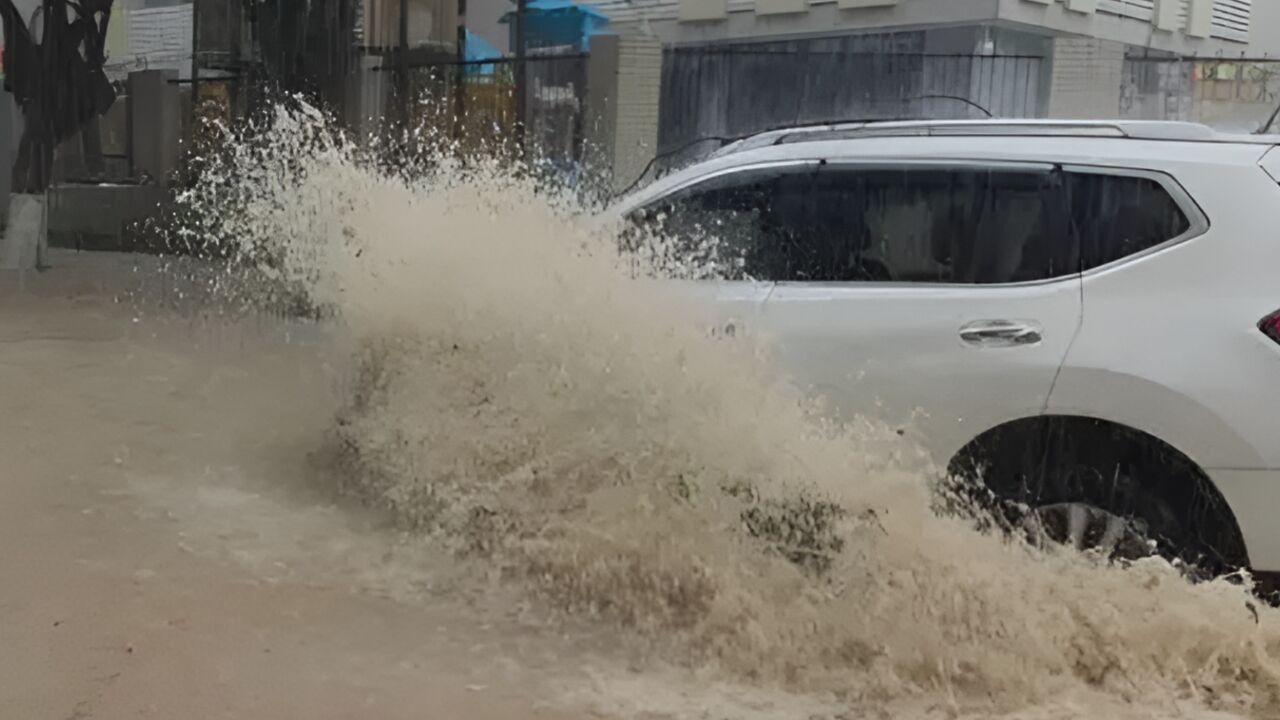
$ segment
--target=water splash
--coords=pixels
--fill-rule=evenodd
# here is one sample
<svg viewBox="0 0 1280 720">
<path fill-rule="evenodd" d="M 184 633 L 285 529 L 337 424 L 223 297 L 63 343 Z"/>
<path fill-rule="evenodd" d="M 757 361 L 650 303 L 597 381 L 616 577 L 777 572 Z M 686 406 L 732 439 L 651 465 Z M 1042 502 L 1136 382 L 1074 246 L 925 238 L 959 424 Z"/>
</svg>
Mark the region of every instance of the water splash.
<svg viewBox="0 0 1280 720">
<path fill-rule="evenodd" d="M 310 112 L 280 112 L 271 126 L 234 141 L 183 200 L 193 219 L 179 237 L 230 258 L 228 267 L 302 300 L 337 328 L 334 354 L 351 367 L 346 395 L 326 442 L 341 488 L 485 568 L 496 568 L 555 608 L 592 614 L 654 644 L 667 657 L 753 681 L 834 693 L 847 703 L 919 702 L 960 712 L 1017 713 L 1083 694 L 1163 708 L 1187 702 L 1259 718 L 1280 714 L 1280 612 L 1248 609 L 1247 590 L 1223 581 L 1189 585 L 1162 560 L 1115 566 L 1074 554 L 1037 550 L 931 513 L 930 472 L 873 421 L 837 428 L 789 386 L 757 347 L 713 340 L 698 328 L 704 309 L 685 285 L 656 280 L 616 254 L 616 227 L 582 212 L 563 196 L 496 162 L 440 158 L 411 174 L 378 167 Z"/>
</svg>

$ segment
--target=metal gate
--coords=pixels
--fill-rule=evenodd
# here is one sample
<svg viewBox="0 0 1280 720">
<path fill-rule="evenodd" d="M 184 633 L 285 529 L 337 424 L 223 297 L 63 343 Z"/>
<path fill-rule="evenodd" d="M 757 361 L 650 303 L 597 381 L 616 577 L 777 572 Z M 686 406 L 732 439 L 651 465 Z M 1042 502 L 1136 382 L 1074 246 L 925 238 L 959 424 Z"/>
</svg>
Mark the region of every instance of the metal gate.
<svg viewBox="0 0 1280 720">
<path fill-rule="evenodd" d="M 522 147 L 527 160 L 573 167 L 582 160 L 584 128 L 583 121 L 586 92 L 586 54 L 561 55 L 532 56 L 522 60 L 503 58 L 463 62 L 449 61 L 420 65 L 414 69 L 414 119 L 418 126 L 457 142 L 465 149 L 475 151 L 497 151 Z M 524 103 L 517 95 L 521 71 L 524 75 Z"/>
</svg>

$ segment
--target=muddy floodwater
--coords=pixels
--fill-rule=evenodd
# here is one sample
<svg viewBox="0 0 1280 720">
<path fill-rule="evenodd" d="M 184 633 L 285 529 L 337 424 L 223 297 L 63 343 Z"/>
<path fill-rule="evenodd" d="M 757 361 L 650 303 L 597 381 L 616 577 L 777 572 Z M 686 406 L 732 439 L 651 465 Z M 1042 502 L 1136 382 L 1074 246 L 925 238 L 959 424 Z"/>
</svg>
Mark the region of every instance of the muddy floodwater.
<svg viewBox="0 0 1280 720">
<path fill-rule="evenodd" d="M 501 167 L 449 168 L 415 181 L 388 174 L 326 134 L 315 117 L 282 115 L 261 141 L 237 147 L 183 198 L 189 224 L 179 238 L 233 259 L 231 263 L 56 252 L 48 272 L 0 280 L 0 716 L 20 718 L 760 718 L 1255 719 L 1280 717 L 1280 611 L 1260 606 L 1235 581 L 1192 583 L 1159 558 L 1122 565 L 974 529 L 973 518 L 935 512 L 941 479 L 930 461 L 873 417 L 838 425 L 774 362 L 767 338 L 727 341 L 706 334 L 704 298 L 671 281 L 663 252 L 619 264 L 616 229 Z"/>
<path fill-rule="evenodd" d="M 503 613 L 478 612 L 455 600 L 429 600 L 432 570 L 397 559 L 397 538 L 339 512 L 306 490 L 309 442 L 326 421 L 324 368 L 305 343 L 263 338 L 253 327 L 197 328 L 183 321 L 139 317 L 107 295 L 71 293 L 37 298 L 7 296 L 0 307 L 0 459 L 0 663 L 0 715 L 16 718 L 263 718 L 580 717 L 549 702 L 561 698 L 560 682 L 583 675 L 573 663 L 561 664 L 565 644 L 554 637 L 532 637 Z"/>
<path fill-rule="evenodd" d="M 0 716 L 19 718 L 460 718 L 527 718 L 698 717 L 716 707 L 723 717 L 810 716 L 839 709 L 829 698 L 807 698 L 691 676 L 646 654 L 618 652 L 619 635 L 593 624 L 550 619 L 513 594 L 459 569 L 441 550 L 389 526 L 385 519 L 335 500 L 319 449 L 332 420 L 336 382 L 323 328 L 268 318 L 228 321 L 158 307 L 147 299 L 178 299 L 170 271 L 152 258 L 55 252 L 53 270 L 0 284 L 0 459 L 0 680 Z"/>
<path fill-rule="evenodd" d="M 339 388 L 324 327 L 260 317 L 228 321 L 153 303 L 181 301 L 172 269 L 152 258 L 54 252 L 54 269 L 0 284 L 0 459 L 0 634 L 0 704 L 12 718 L 504 718 L 743 717 L 834 717 L 844 707 L 829 697 L 808 697 L 693 675 L 642 650 L 618 651 L 631 641 L 610 629 L 539 612 L 515 594 L 459 568 L 442 549 L 398 530 L 383 517 L 335 499 L 322 450 Z"/>
<path fill-rule="evenodd" d="M 607 624 L 549 617 L 500 584 L 479 583 L 438 549 L 388 525 L 382 517 L 334 500 L 316 452 L 331 423 L 337 385 L 322 327 L 259 319 L 224 321 L 136 306 L 122 291 L 139 284 L 131 258 L 58 255 L 55 270 L 26 280 L 23 292 L 9 285 L 0 308 L 0 456 L 5 461 L 0 496 L 0 700 L 13 717 L 442 718 L 728 718 L 955 717 L 960 708 L 943 695 L 848 704 L 830 692 L 805 694 L 670 664 Z M 1157 705 L 1086 690 L 1062 702 L 971 716 L 1050 717 L 1220 717 L 1184 698 Z"/>
</svg>

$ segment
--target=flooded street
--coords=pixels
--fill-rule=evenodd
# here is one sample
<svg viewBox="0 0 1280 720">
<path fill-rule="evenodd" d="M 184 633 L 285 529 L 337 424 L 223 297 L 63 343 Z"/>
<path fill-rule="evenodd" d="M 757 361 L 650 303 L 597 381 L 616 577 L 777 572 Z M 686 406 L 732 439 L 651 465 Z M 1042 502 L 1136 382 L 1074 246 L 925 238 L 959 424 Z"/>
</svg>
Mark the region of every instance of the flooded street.
<svg viewBox="0 0 1280 720">
<path fill-rule="evenodd" d="M 0 595 L 0 720 L 1280 720 L 1280 601 L 1280 535 L 1267 510 L 1280 502 L 1280 458 L 1273 430 L 1280 328 L 1271 227 L 1280 178 L 1280 12 L 1246 0 L 710 2 L 467 0 L 0 0 L 0 198 Z"/>
<path fill-rule="evenodd" d="M 874 422 L 832 425 L 753 344 L 714 340 L 695 322 L 699 301 L 619 268 L 612 236 L 524 181 L 484 167 L 416 184 L 376 171 L 287 117 L 279 130 L 186 198 L 202 220 L 190 232 L 228 243 L 240 266 L 100 254 L 56 254 L 51 271 L 8 282 L 0 296 L 0 458 L 0 543 L 0 700 L 24 717 L 438 718 L 1010 718 L 1268 718 L 1280 713 L 1280 615 L 1226 580 L 1192 584 L 1158 558 L 1123 565 L 974 531 L 972 521 L 935 514 L 930 497 L 938 475 L 902 438 Z M 246 284 L 229 267 L 249 268 L 259 285 Z"/>
<path fill-rule="evenodd" d="M 184 314 L 140 313 L 132 295 L 157 263 L 123 256 L 58 254 L 52 272 L 3 287 L 0 309 L 0 457 L 5 458 L 0 504 L 0 587 L 0 704 L 16 717 L 48 718 L 521 718 L 696 717 L 716 706 L 731 717 L 770 717 L 781 708 L 807 715 L 834 711 L 831 702 L 695 679 L 618 651 L 618 635 L 600 627 L 550 620 L 513 592 L 460 569 L 441 549 L 390 528 L 382 518 L 334 500 L 314 453 L 332 419 L 335 383 L 316 327 L 285 328 L 270 321 L 212 322 Z"/>
<path fill-rule="evenodd" d="M 376 515 L 333 501 L 314 453 L 331 420 L 335 383 L 315 327 L 285 329 L 267 322 L 216 323 L 179 315 L 141 313 L 118 297 L 139 284 L 126 257 L 60 256 L 60 267 L 7 294 L 0 310 L 0 392 L 0 451 L 6 465 L 0 495 L 0 595 L 0 698 L 15 717 L 86 718 L 176 717 L 243 718 L 738 718 L 971 717 L 1068 718 L 1086 712 L 1125 718 L 1220 717 L 1177 700 L 1156 709 L 1099 693 L 1072 693 L 1064 702 L 998 712 L 965 712 L 944 696 L 842 701 L 829 692 L 802 694 L 733 681 L 731 673 L 674 668 L 610 624 L 554 620 L 507 588 L 467 573 L 438 546 L 392 530 Z"/>
<path fill-rule="evenodd" d="M 302 348 L 228 342 L 221 348 L 182 347 L 202 335 L 151 321 L 134 322 L 128 308 L 93 297 L 6 302 L 0 313 L 0 394 L 6 405 L 0 420 L 0 455 L 6 459 L 0 497 L 0 601 L 0 699 L 12 717 L 212 717 L 419 718 L 425 706 L 433 717 L 575 717 L 538 703 L 556 699 L 555 639 L 532 644 L 508 619 L 475 612 L 456 601 L 396 602 L 421 593 L 431 573 L 405 565 L 396 577 L 393 539 L 287 493 L 305 473 L 308 434 L 324 423 L 324 382 Z"/>
</svg>

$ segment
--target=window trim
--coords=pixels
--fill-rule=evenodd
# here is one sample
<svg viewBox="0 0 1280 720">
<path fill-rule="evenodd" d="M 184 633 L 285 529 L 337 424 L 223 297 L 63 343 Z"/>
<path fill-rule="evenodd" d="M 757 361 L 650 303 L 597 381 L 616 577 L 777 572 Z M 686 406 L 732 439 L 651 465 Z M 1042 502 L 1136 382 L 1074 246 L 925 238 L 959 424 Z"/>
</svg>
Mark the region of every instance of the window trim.
<svg viewBox="0 0 1280 720">
<path fill-rule="evenodd" d="M 698 175 L 676 184 L 666 190 L 634 203 L 619 214 L 624 221 L 629 221 L 634 215 L 673 198 L 677 195 L 697 186 L 723 177 L 767 169 L 808 168 L 815 177 L 819 169 L 827 163 L 822 158 L 794 158 L 792 159 L 763 161 L 722 168 Z M 779 281 L 750 279 L 734 280 L 720 280 L 709 281 L 724 284 L 744 284 L 758 286 L 776 287 Z"/>
<path fill-rule="evenodd" d="M 621 216 L 625 218 L 637 212 L 664 201 L 699 184 L 729 175 L 766 169 L 777 169 L 811 166 L 815 170 L 826 163 L 821 159 L 815 158 L 764 161 L 722 168 L 693 177 L 674 185 L 660 193 L 636 203 L 622 212 Z"/>
<path fill-rule="evenodd" d="M 1144 250 L 1089 269 L 1052 278 L 1006 283 L 992 283 L 977 285 L 934 282 L 883 282 L 867 281 L 817 282 L 795 281 L 762 281 L 778 287 L 861 287 L 884 289 L 951 289 L 968 288 L 979 289 L 1026 288 L 1053 285 L 1070 281 L 1079 282 L 1164 251 L 1208 233 L 1213 225 L 1201 207 L 1173 176 L 1164 171 L 1140 168 L 1029 160 L 941 159 L 925 158 L 887 158 L 801 158 L 755 162 L 723 168 L 693 177 L 635 205 L 622 213 L 625 217 L 658 203 L 699 184 L 729 175 L 774 168 L 789 168 L 810 166 L 819 173 L 822 169 L 850 166 L 865 169 L 924 168 L 939 167 L 948 169 L 1050 171 L 1056 168 L 1066 173 L 1143 178 L 1153 180 L 1165 190 L 1188 219 L 1190 226 L 1186 232 Z"/>
<path fill-rule="evenodd" d="M 1187 218 L 1189 225 L 1188 230 L 1179 235 L 1140 251 L 1085 270 L 1079 274 L 1082 280 L 1096 276 L 1165 251 L 1208 233 L 1212 226 L 1210 219 L 1197 202 L 1174 177 L 1162 171 L 1136 168 L 1072 164 L 1063 164 L 1062 171 L 1070 173 L 1150 179 L 1161 186 Z"/>
<path fill-rule="evenodd" d="M 828 160 L 824 165 L 829 168 L 848 166 L 855 166 L 862 170 L 892 169 L 905 168 L 915 169 L 926 168 L 944 168 L 953 170 L 1020 171 L 1031 171 L 1050 172 L 1059 167 L 1059 163 L 1044 161 L 995 161 L 964 159 L 930 159 L 837 158 Z"/>
</svg>

